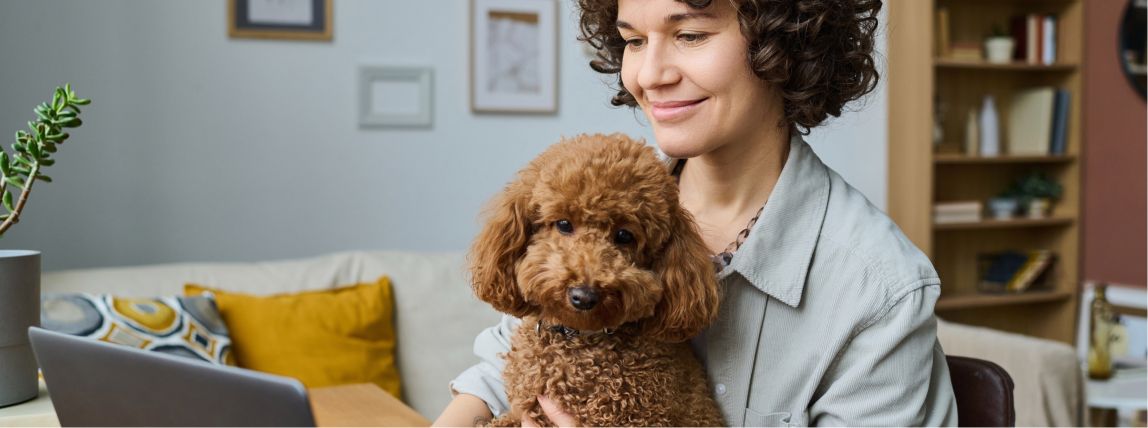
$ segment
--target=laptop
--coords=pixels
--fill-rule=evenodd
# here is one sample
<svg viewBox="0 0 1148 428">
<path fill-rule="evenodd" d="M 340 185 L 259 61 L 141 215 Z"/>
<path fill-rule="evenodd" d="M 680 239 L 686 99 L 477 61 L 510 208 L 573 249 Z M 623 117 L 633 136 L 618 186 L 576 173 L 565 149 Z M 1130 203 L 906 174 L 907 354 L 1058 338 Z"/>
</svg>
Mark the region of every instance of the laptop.
<svg viewBox="0 0 1148 428">
<path fill-rule="evenodd" d="M 132 348 L 31 327 L 29 337 L 61 426 L 316 426 L 306 390 L 300 382 L 294 379 Z"/>
</svg>

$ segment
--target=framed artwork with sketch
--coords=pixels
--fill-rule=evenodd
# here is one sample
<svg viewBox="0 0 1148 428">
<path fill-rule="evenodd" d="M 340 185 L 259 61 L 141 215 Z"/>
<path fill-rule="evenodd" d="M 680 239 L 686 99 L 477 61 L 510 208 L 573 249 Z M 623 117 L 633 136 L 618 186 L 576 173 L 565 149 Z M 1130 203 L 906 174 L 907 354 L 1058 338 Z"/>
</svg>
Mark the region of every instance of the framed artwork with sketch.
<svg viewBox="0 0 1148 428">
<path fill-rule="evenodd" d="M 473 112 L 515 113 L 555 113 L 557 109 L 558 56 L 557 51 L 557 4 L 555 0 L 471 0 L 470 30 L 471 34 L 470 64 L 471 108 Z"/>
</svg>

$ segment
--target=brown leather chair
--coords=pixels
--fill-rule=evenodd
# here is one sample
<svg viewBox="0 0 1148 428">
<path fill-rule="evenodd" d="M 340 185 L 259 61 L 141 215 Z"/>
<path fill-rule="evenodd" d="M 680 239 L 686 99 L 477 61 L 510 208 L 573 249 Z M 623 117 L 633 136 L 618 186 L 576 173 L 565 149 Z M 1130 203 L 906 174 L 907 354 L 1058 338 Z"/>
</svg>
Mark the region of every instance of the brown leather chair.
<svg viewBox="0 0 1148 428">
<path fill-rule="evenodd" d="M 958 426 L 967 427 L 1005 426 L 1010 427 L 1015 426 L 1015 414 L 1013 394 L 1014 384 L 1008 373 L 996 363 L 969 357 L 946 356 L 958 411 Z"/>
</svg>

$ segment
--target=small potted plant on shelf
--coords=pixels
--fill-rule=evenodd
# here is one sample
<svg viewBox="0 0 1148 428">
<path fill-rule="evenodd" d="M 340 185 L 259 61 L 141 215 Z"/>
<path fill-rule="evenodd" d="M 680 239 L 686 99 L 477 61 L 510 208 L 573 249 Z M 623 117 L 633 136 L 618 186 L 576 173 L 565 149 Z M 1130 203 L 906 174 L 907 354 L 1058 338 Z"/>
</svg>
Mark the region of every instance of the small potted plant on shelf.
<svg viewBox="0 0 1148 428">
<path fill-rule="evenodd" d="M 0 354 L 0 407 L 26 401 L 38 396 L 37 365 L 28 343 L 27 329 L 31 326 L 38 325 L 40 316 L 40 252 L 32 250 L 0 250 L 0 344 L 9 345 L 11 351 Z M 56 163 L 52 156 L 69 137 L 65 129 L 80 127 L 80 106 L 89 104 L 90 100 L 78 98 L 69 85 L 56 89 L 52 100 L 41 104 L 34 110 L 38 119 L 28 122 L 28 129 L 17 132 L 10 152 L 0 147 L 0 214 L 0 238 L 11 227 L 21 220 L 21 213 L 25 207 L 34 184 L 41 181 L 52 182 L 51 178 L 43 173 L 43 169 Z"/>
<path fill-rule="evenodd" d="M 1014 188 L 1016 193 L 1021 195 L 1022 205 L 1026 207 L 1027 217 L 1035 219 L 1046 218 L 1049 214 L 1052 202 L 1060 198 L 1063 189 L 1061 185 L 1040 172 L 1033 172 L 1018 180 Z"/>
<path fill-rule="evenodd" d="M 993 198 L 988 201 L 989 210 L 995 220 L 1008 220 L 1012 218 L 1017 211 L 1019 206 L 1019 199 L 1013 190 L 1008 190 Z"/>
<path fill-rule="evenodd" d="M 984 42 L 986 59 L 989 63 L 1000 64 L 1011 62 L 1015 46 L 1015 40 L 1005 32 L 999 24 L 994 24 L 989 35 Z"/>
</svg>

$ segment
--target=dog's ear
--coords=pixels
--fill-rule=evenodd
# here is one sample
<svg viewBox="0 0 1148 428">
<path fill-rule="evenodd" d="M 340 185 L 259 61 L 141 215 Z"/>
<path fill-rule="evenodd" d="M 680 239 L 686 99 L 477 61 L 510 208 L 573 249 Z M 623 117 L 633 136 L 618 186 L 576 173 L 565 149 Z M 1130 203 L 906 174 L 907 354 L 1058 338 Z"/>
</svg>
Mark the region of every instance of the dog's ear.
<svg viewBox="0 0 1148 428">
<path fill-rule="evenodd" d="M 529 308 L 519 289 L 516 278 L 516 266 L 524 255 L 531 236 L 533 211 L 530 205 L 531 184 L 535 181 L 528 178 L 537 175 L 528 170 L 520 173 L 518 179 L 507 186 L 505 190 L 493 200 L 486 214 L 485 224 L 473 243 L 470 253 L 470 271 L 472 275 L 472 287 L 477 297 L 490 304 L 498 311 L 521 318 L 526 315 Z"/>
<path fill-rule="evenodd" d="M 705 245 L 690 214 L 675 202 L 672 209 L 670 234 L 663 253 L 654 264 L 654 270 L 659 276 L 663 284 L 663 296 L 656 309 L 654 316 L 646 321 L 644 327 L 647 334 L 668 342 L 678 342 L 687 340 L 698 334 L 717 317 L 719 306 L 719 294 L 716 276 Z"/>
</svg>

